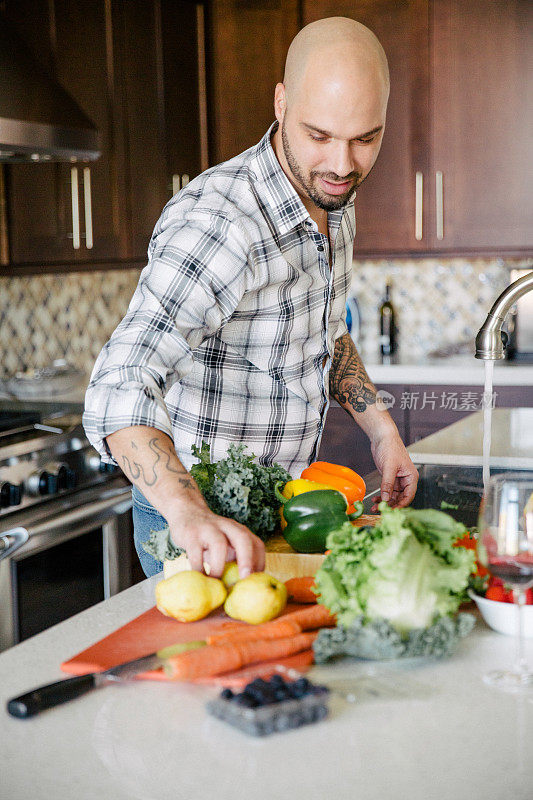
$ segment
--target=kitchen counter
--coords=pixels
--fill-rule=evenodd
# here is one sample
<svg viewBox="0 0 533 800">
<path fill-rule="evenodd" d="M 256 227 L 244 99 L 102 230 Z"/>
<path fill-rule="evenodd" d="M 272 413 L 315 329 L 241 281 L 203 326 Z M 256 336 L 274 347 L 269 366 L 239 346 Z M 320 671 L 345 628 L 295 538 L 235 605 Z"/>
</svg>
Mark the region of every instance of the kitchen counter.
<svg viewBox="0 0 533 800">
<path fill-rule="evenodd" d="M 373 382 L 379 384 L 429 384 L 452 385 L 484 385 L 485 375 L 485 366 L 483 361 L 477 359 L 472 355 L 453 356 L 437 359 L 421 359 L 416 362 L 406 359 L 393 364 L 382 364 L 363 359 L 368 375 Z M 533 386 L 533 365 L 502 360 L 495 362 L 494 377 L 494 386 Z"/>
<path fill-rule="evenodd" d="M 199 686 L 141 682 L 106 687 L 29 720 L 12 719 L 5 711 L 5 700 L 41 684 L 62 678 L 58 664 L 153 605 L 154 578 L 145 581 L 0 655 L 2 769 L 0 787 L 1 800 L 49 799 L 163 800 L 233 800 L 237 797 L 271 800 L 287 797 L 322 800 L 332 795 L 338 800 L 384 800 L 499 800 L 503 797 L 524 800 L 531 798 L 533 779 L 533 694 L 528 698 L 499 692 L 483 684 L 481 675 L 488 669 L 509 665 L 514 650 L 511 638 L 492 632 L 480 621 L 452 658 L 444 660 L 377 663 L 347 660 L 311 670 L 311 678 L 328 683 L 345 679 L 359 682 L 359 699 L 352 704 L 339 697 L 332 698 L 330 718 L 317 724 L 262 739 L 250 738 L 206 714 L 203 704 L 219 690 Z M 533 660 L 533 643 L 527 640 L 527 656 Z"/>
<path fill-rule="evenodd" d="M 483 443 L 483 411 L 478 411 L 449 426 L 409 446 L 408 450 L 414 464 L 449 464 L 481 467 L 482 463 Z M 490 466 L 514 469 L 533 469 L 533 408 L 494 408 L 492 413 L 491 449 Z"/>
</svg>

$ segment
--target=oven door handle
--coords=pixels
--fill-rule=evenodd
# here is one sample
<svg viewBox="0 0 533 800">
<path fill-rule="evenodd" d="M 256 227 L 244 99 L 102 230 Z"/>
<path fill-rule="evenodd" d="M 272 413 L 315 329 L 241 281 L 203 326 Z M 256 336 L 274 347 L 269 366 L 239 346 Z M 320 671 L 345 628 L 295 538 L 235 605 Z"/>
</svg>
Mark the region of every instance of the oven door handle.
<svg viewBox="0 0 533 800">
<path fill-rule="evenodd" d="M 124 513 L 132 507 L 131 487 L 127 486 L 119 492 L 114 492 L 110 496 L 92 500 L 70 509 L 66 509 L 56 512 L 52 515 L 39 520 L 32 524 L 28 525 L 29 537 L 37 537 L 44 533 L 57 535 L 72 528 L 82 526 L 89 526 L 104 521 L 112 516 Z"/>
<path fill-rule="evenodd" d="M 25 544 L 29 537 L 28 530 L 22 527 L 14 528 L 0 535 L 0 561 L 10 556 L 24 544 Z"/>
</svg>

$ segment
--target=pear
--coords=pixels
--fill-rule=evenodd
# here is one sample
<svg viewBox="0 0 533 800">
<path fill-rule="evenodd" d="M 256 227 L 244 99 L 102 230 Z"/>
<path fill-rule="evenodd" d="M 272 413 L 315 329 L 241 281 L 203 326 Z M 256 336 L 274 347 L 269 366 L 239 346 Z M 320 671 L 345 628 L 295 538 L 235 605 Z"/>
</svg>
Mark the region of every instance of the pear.
<svg viewBox="0 0 533 800">
<path fill-rule="evenodd" d="M 266 573 L 262 572 L 253 573 L 245 578 L 236 582 L 229 594 L 224 605 L 224 609 L 227 615 L 235 619 L 244 621 L 253 624 L 260 624 L 278 616 L 285 607 L 287 602 L 287 590 L 284 584 Z"/>
<path fill-rule="evenodd" d="M 226 563 L 221 579 L 228 590 L 232 588 L 236 584 L 239 579 L 239 571 L 237 563 L 235 561 Z"/>
<path fill-rule="evenodd" d="M 156 605 L 161 612 L 182 622 L 189 622 L 201 619 L 208 615 L 211 611 L 223 604 L 227 595 L 227 590 L 221 580 L 209 577 L 197 571 L 187 570 L 178 573 L 159 582 L 155 589 Z"/>
</svg>

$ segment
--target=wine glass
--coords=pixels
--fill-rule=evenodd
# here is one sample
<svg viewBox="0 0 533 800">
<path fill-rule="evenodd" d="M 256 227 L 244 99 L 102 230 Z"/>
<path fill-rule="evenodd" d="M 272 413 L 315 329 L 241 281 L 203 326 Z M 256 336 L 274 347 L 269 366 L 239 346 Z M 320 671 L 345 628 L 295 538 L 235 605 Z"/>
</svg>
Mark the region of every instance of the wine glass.
<svg viewBox="0 0 533 800">
<path fill-rule="evenodd" d="M 479 561 L 495 576 L 512 586 L 514 602 L 517 606 L 517 620 L 516 637 L 517 647 L 516 664 L 513 671 L 497 670 L 483 677 L 491 685 L 509 689 L 533 688 L 533 672 L 529 669 L 524 655 L 523 612 L 525 601 L 525 590 L 533 585 L 533 473 L 525 471 L 499 474 L 490 478 L 480 508 L 478 541 L 477 548 Z"/>
</svg>

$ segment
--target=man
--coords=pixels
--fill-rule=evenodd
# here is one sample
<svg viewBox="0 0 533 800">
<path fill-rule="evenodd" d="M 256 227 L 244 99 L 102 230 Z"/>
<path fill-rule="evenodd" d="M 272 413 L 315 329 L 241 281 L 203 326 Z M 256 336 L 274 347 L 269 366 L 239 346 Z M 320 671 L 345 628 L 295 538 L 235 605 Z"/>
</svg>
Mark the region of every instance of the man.
<svg viewBox="0 0 533 800">
<path fill-rule="evenodd" d="M 295 478 L 316 457 L 328 406 L 328 390 L 369 436 L 375 462 L 382 475 L 381 498 L 401 507 L 414 497 L 418 477 L 390 415 L 376 406 L 376 394 L 345 326 L 345 304 L 350 281 L 355 223 L 353 201 L 356 188 L 369 173 L 377 157 L 384 132 L 389 86 L 387 61 L 380 43 L 366 27 L 346 18 L 327 18 L 308 25 L 296 36 L 288 52 L 284 82 L 275 86 L 275 123 L 257 146 L 197 177 L 166 205 L 149 245 L 149 259 L 127 313 L 98 358 L 87 394 L 84 422 L 89 438 L 106 460 L 114 459 L 134 484 L 135 544 L 147 575 L 157 571 L 157 563 L 141 549 L 142 540 L 167 520 L 173 541 L 185 549 L 194 570 L 209 562 L 212 574 L 220 575 L 227 560 L 237 557 L 241 576 L 264 567 L 264 545 L 246 527 L 210 512 L 187 469 L 194 461 L 190 445 L 208 441 L 214 461 L 224 457 L 231 442 L 244 442 L 262 463 L 280 462 Z"/>
</svg>

